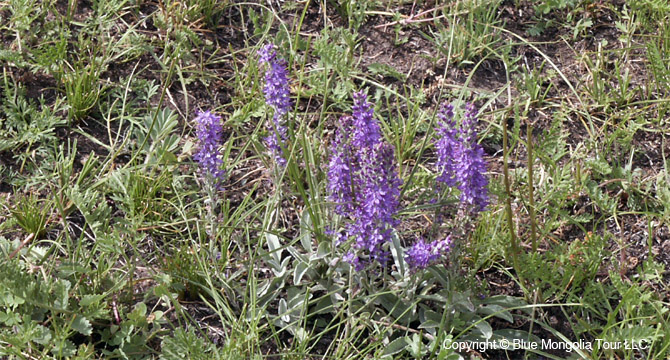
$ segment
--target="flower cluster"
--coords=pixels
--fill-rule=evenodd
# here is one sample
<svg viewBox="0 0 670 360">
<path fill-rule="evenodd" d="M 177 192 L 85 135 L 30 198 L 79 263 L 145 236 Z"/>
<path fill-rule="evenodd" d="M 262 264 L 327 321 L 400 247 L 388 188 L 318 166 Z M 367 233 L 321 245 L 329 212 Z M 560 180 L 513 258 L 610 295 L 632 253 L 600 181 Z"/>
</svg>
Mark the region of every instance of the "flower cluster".
<svg viewBox="0 0 670 360">
<path fill-rule="evenodd" d="M 221 168 L 223 161 L 219 156 L 219 148 L 221 144 L 222 132 L 221 117 L 211 113 L 211 111 L 199 112 L 196 120 L 196 135 L 199 141 L 199 151 L 194 155 L 194 159 L 199 163 L 201 171 L 206 179 L 211 182 L 214 186 L 218 188 L 223 180 L 225 172 Z"/>
<path fill-rule="evenodd" d="M 438 175 L 436 179 L 438 184 L 438 191 L 444 186 L 449 187 L 457 187 L 460 191 L 460 202 L 467 210 L 482 211 L 488 205 L 487 180 L 485 175 L 486 165 L 483 159 L 483 149 L 477 142 L 476 126 L 477 120 L 477 112 L 473 104 L 466 105 L 461 128 L 457 128 L 454 118 L 454 107 L 450 104 L 443 104 L 438 113 L 439 122 L 436 131 L 437 137 L 435 141 Z M 405 260 L 413 270 L 426 268 L 451 249 L 451 239 L 449 235 L 446 239 L 438 240 L 428 243 L 422 239 L 415 242 L 406 252 Z"/>
<path fill-rule="evenodd" d="M 285 60 L 277 57 L 274 44 L 266 44 L 258 53 L 260 57 L 259 62 L 266 65 L 264 91 L 266 103 L 273 108 L 274 112 L 270 128 L 271 134 L 264 139 L 267 147 L 274 157 L 276 162 L 282 167 L 286 165 L 287 161 L 283 153 L 282 148 L 287 140 L 288 131 L 285 122 L 285 117 L 291 109 L 291 103 L 289 90 L 288 75 Z"/>
<path fill-rule="evenodd" d="M 442 255 L 450 250 L 451 242 L 451 237 L 447 235 L 447 238 L 440 240 L 436 240 L 430 243 L 425 242 L 422 238 L 415 242 L 405 254 L 405 259 L 411 269 L 424 269 L 439 259 Z"/>
<path fill-rule="evenodd" d="M 330 194 L 330 200 L 336 204 L 334 213 L 343 216 L 354 212 L 354 187 L 353 176 L 356 172 L 357 163 L 354 158 L 355 154 L 350 139 L 351 129 L 353 129 L 352 118 L 348 116 L 340 118 L 340 126 L 336 131 L 335 139 L 331 146 L 331 156 L 328 168 L 328 190 Z"/>
<path fill-rule="evenodd" d="M 435 143 L 437 154 L 438 182 L 448 186 L 457 186 L 461 193 L 461 203 L 477 211 L 483 211 L 488 204 L 487 179 L 485 175 L 487 165 L 483 159 L 483 148 L 477 142 L 477 134 L 475 129 L 477 121 L 477 111 L 472 104 L 467 103 L 461 129 L 456 129 L 456 124 L 453 118 L 453 105 L 443 105 L 438 114 L 440 121 L 436 130 L 438 137 Z"/>
<path fill-rule="evenodd" d="M 463 149 L 461 153 L 458 170 L 458 177 L 460 181 L 459 189 L 461 192 L 461 202 L 473 206 L 476 211 L 481 211 L 485 209 L 489 200 L 487 190 L 488 181 L 485 175 L 486 169 L 486 164 L 483 158 L 484 150 L 477 142 L 477 135 L 475 127 L 477 122 L 477 111 L 473 104 L 467 104 L 463 125 L 462 139 Z"/>
<path fill-rule="evenodd" d="M 395 168 L 393 147 L 382 140 L 380 127 L 373 116 L 373 110 L 364 92 L 359 92 L 354 95 L 354 103 L 352 117 L 343 117 L 334 142 L 331 148 L 332 156 L 330 160 L 328 172 L 328 189 L 330 193 L 330 200 L 336 204 L 335 212 L 349 220 L 341 239 L 354 238 L 352 250 L 343 258 L 352 264 L 359 271 L 367 264 L 375 261 L 384 265 L 389 256 L 383 245 L 390 241 L 393 228 L 398 224 L 394 217 L 398 208 L 401 182 Z"/>
<path fill-rule="evenodd" d="M 460 150 L 460 145 L 458 137 L 458 131 L 455 125 L 453 109 L 453 105 L 449 104 L 443 104 L 438 114 L 439 124 L 436 131 L 439 137 L 435 142 L 435 146 L 437 154 L 437 162 L 438 174 L 437 178 L 438 184 L 442 183 L 450 187 L 456 185 L 456 157 Z"/>
</svg>

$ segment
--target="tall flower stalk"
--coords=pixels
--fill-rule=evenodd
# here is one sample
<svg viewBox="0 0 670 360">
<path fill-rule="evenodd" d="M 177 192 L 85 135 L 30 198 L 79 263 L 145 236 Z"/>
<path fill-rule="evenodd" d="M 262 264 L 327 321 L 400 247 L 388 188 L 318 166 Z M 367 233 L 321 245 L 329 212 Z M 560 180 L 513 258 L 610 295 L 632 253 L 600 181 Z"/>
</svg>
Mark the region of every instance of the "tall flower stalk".
<svg viewBox="0 0 670 360">
<path fill-rule="evenodd" d="M 435 143 L 438 173 L 437 180 L 439 190 L 442 184 L 451 187 L 457 186 L 461 193 L 460 200 L 462 205 L 477 212 L 485 210 L 489 200 L 487 189 L 488 181 L 485 175 L 487 165 L 483 159 L 483 148 L 477 142 L 476 126 L 477 122 L 477 111 L 473 104 L 467 104 L 461 127 L 457 129 L 452 106 L 451 104 L 442 106 L 438 114 L 439 122 L 436 130 L 437 136 Z"/>
<path fill-rule="evenodd" d="M 199 144 L 198 152 L 193 157 L 199 165 L 199 171 L 204 181 L 204 187 L 208 197 L 205 202 L 207 209 L 207 220 L 210 226 L 209 230 L 210 236 L 216 236 L 216 222 L 214 211 L 217 206 L 217 191 L 222 189 L 222 183 L 226 172 L 222 169 L 223 161 L 219 150 L 222 144 L 222 137 L 223 129 L 221 123 L 221 117 L 216 115 L 209 111 L 199 112 L 195 120 L 196 124 L 196 134 Z"/>
<path fill-rule="evenodd" d="M 455 125 L 453 109 L 453 105 L 449 104 L 443 104 L 438 113 L 439 122 L 436 131 L 438 135 L 435 145 L 437 156 L 437 162 L 438 174 L 437 178 L 438 186 L 445 185 L 449 187 L 455 186 L 457 182 L 456 177 L 457 158 L 460 151 L 461 145 L 459 141 L 459 135 Z"/>
<path fill-rule="evenodd" d="M 226 172 L 222 169 L 223 161 L 220 157 L 220 153 L 219 149 L 221 145 L 223 129 L 221 123 L 221 117 L 214 114 L 209 111 L 204 112 L 199 112 L 195 120 L 196 124 L 196 133 L 199 143 L 199 147 L 198 152 L 194 155 L 194 159 L 198 162 L 200 168 L 200 172 L 208 185 L 216 189 L 220 189 Z"/>
<path fill-rule="evenodd" d="M 340 242 L 349 239 L 353 239 L 351 251 L 345 255 L 344 259 L 352 264 L 358 271 L 370 263 L 375 262 L 384 265 L 387 261 L 390 255 L 384 245 L 390 241 L 393 230 L 398 223 L 394 217 L 398 209 L 401 181 L 398 176 L 395 165 L 394 148 L 383 141 L 379 124 L 374 118 L 372 106 L 367 100 L 367 95 L 363 92 L 357 92 L 354 96 L 353 116 L 341 118 L 334 142 L 331 147 L 331 156 L 328 172 L 328 181 L 329 199 L 335 203 L 335 212 L 349 221 L 340 235 Z"/>
<path fill-rule="evenodd" d="M 477 122 L 477 109 L 471 104 L 466 105 L 461 127 L 459 128 L 454 118 L 454 107 L 450 104 L 443 104 L 438 111 L 438 122 L 436 130 L 435 146 L 437 157 L 436 165 L 438 172 L 436 179 L 438 196 L 443 195 L 444 191 L 457 187 L 460 192 L 460 208 L 457 214 L 450 234 L 443 239 L 437 239 L 430 242 L 420 239 L 413 244 L 406 252 L 405 260 L 412 270 L 423 269 L 436 262 L 443 255 L 449 252 L 453 261 L 457 259 L 457 254 L 458 243 L 451 240 L 463 237 L 471 228 L 473 218 L 479 212 L 484 210 L 488 204 L 489 200 L 487 189 L 486 164 L 483 158 L 483 149 L 477 142 L 476 126 Z M 435 225 L 439 226 L 442 221 L 442 213 L 443 209 L 440 205 L 436 210 L 435 217 Z"/>
<path fill-rule="evenodd" d="M 271 123 L 269 127 L 270 134 L 264 140 L 267 147 L 270 151 L 276 162 L 281 168 L 287 165 L 287 159 L 283 150 L 286 145 L 288 134 L 288 130 L 286 124 L 286 116 L 290 110 L 291 106 L 288 77 L 287 65 L 285 60 L 278 57 L 275 48 L 274 44 L 266 44 L 258 53 L 260 57 L 259 62 L 266 67 L 265 72 L 265 84 L 263 88 L 266 102 L 274 111 Z"/>
<path fill-rule="evenodd" d="M 459 189 L 461 192 L 461 203 L 471 206 L 473 210 L 478 212 L 484 210 L 488 204 L 489 200 L 487 189 L 488 181 L 485 175 L 486 169 L 486 164 L 483 158 L 484 149 L 477 142 L 477 134 L 476 130 L 477 118 L 477 109 L 470 102 L 466 107 L 461 136 L 462 146 L 457 173 L 457 178 L 459 182 Z"/>
<path fill-rule="evenodd" d="M 438 260 L 442 255 L 446 253 L 451 249 L 452 243 L 451 236 L 447 236 L 444 240 L 434 240 L 433 242 L 427 243 L 424 239 L 420 238 L 407 250 L 405 259 L 409 267 L 413 270 L 424 269 Z"/>
</svg>

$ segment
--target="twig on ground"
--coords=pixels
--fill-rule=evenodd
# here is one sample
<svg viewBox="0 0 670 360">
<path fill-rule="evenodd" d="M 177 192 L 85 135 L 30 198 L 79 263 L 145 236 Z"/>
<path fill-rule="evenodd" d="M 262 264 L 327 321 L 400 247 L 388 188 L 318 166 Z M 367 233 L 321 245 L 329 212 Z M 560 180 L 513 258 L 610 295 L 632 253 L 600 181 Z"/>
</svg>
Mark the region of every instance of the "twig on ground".
<svg viewBox="0 0 670 360">
<path fill-rule="evenodd" d="M 15 257 L 20 250 L 24 247 L 34 238 L 35 234 L 34 233 L 30 233 L 32 234 L 28 235 L 18 247 L 18 248 L 13 251 L 9 256 L 9 258 L 10 260 Z"/>
</svg>

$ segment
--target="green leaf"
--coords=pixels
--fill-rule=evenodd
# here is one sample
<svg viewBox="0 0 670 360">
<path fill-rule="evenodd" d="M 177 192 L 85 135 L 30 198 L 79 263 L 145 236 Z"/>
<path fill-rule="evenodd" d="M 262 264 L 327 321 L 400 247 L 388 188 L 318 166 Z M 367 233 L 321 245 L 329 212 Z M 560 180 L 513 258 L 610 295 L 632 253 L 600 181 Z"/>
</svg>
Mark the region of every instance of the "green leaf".
<svg viewBox="0 0 670 360">
<path fill-rule="evenodd" d="M 180 328 L 177 328 L 173 336 L 163 338 L 161 345 L 161 352 L 160 359 L 164 360 L 201 359 L 208 359 L 219 358 L 212 353 L 214 349 L 212 344 L 205 341 L 190 331 L 186 331 Z"/>
<path fill-rule="evenodd" d="M 312 227 L 312 221 L 308 211 L 303 211 L 300 223 L 300 242 L 304 249 L 310 253 L 313 251 L 312 246 L 312 239 L 311 241 L 312 233 L 311 229 Z"/>
<path fill-rule="evenodd" d="M 516 308 L 521 310 L 530 314 L 533 311 L 529 308 L 521 308 L 528 305 L 523 299 L 506 295 L 496 295 L 485 299 L 480 302 L 481 304 L 492 305 L 498 305 L 506 309 Z"/>
<path fill-rule="evenodd" d="M 491 326 L 488 322 L 483 320 L 480 317 L 476 316 L 475 317 L 476 322 L 475 326 L 481 333 L 483 335 L 484 339 L 488 340 L 492 337 L 493 333 L 493 330 Z"/>
<path fill-rule="evenodd" d="M 269 250 L 270 251 L 269 255 L 275 260 L 277 264 L 281 264 L 281 246 L 279 238 L 275 235 L 270 233 L 266 233 L 266 239 Z"/>
<path fill-rule="evenodd" d="M 385 348 L 382 356 L 385 357 L 393 355 L 398 353 L 404 350 L 408 345 L 408 340 L 411 340 L 407 337 L 400 337 L 390 342 Z"/>
<path fill-rule="evenodd" d="M 424 319 L 419 327 L 420 328 L 435 328 L 439 327 L 442 319 L 442 315 L 432 310 L 427 310 L 423 312 L 423 317 Z"/>
<path fill-rule="evenodd" d="M 317 250 L 315 259 L 320 259 L 325 257 L 329 255 L 330 253 L 330 248 L 329 243 L 328 243 L 324 241 L 324 242 L 319 243 Z"/>
<path fill-rule="evenodd" d="M 429 319 L 421 323 L 418 328 L 420 329 L 424 329 L 437 328 L 440 326 L 440 322 L 439 322 L 432 320 Z"/>
<path fill-rule="evenodd" d="M 49 344 L 52 338 L 52 335 L 51 330 L 41 325 L 37 325 L 34 330 L 33 336 L 32 337 L 32 341 L 38 344 L 45 345 Z"/>
<path fill-rule="evenodd" d="M 285 322 L 289 322 L 290 321 L 290 317 L 288 313 L 288 306 L 286 300 L 282 297 L 279 302 L 278 310 L 278 314 L 280 315 L 281 320 Z"/>
<path fill-rule="evenodd" d="M 76 348 L 74 344 L 69 340 L 62 341 L 56 342 L 56 346 L 54 346 L 50 352 L 60 358 L 61 357 L 73 357 L 76 353 Z"/>
<path fill-rule="evenodd" d="M 56 297 L 53 305 L 55 309 L 62 310 L 67 309 L 69 302 L 69 291 L 71 287 L 71 283 L 66 280 L 62 279 L 55 284 L 54 294 Z"/>
<path fill-rule="evenodd" d="M 513 316 L 506 310 L 502 306 L 493 304 L 494 305 L 484 306 L 477 309 L 477 313 L 485 316 L 492 315 L 499 318 L 507 321 L 513 324 Z"/>
<path fill-rule="evenodd" d="M 609 174 L 612 172 L 612 168 L 610 164 L 605 160 L 600 158 L 591 158 L 586 161 L 586 165 L 600 174 L 604 176 Z"/>
<path fill-rule="evenodd" d="M 136 305 L 132 312 L 127 315 L 128 320 L 132 321 L 132 323 L 138 326 L 142 326 L 142 325 L 146 324 L 147 305 L 143 302 L 141 302 Z"/>
<path fill-rule="evenodd" d="M 105 295 L 101 294 L 85 294 L 87 295 L 83 295 L 79 303 L 81 307 L 82 306 L 85 307 L 98 304 L 104 299 Z"/>
<path fill-rule="evenodd" d="M 397 268 L 399 269 L 401 277 L 404 277 L 406 273 L 404 254 L 402 247 L 400 243 L 400 239 L 395 229 L 392 233 L 392 245 L 391 250 L 394 261 Z"/>
<path fill-rule="evenodd" d="M 457 292 L 452 295 L 452 306 L 456 309 L 461 312 L 469 312 L 471 313 L 475 311 L 475 307 L 468 293 Z"/>
<path fill-rule="evenodd" d="M 373 63 L 368 66 L 368 70 L 374 75 L 381 75 L 387 77 L 392 77 L 400 81 L 406 81 L 406 76 L 402 73 L 397 70 L 393 67 L 387 64 L 379 63 Z"/>
<path fill-rule="evenodd" d="M 300 282 L 305 273 L 309 270 L 309 266 L 307 263 L 303 262 L 299 262 L 296 267 L 294 271 L 294 276 L 293 281 L 295 285 L 298 285 Z"/>
<path fill-rule="evenodd" d="M 72 329 L 73 329 L 83 335 L 87 336 L 91 335 L 92 331 L 92 327 L 90 323 L 87 318 L 81 315 L 75 315 L 75 319 L 72 323 Z"/>
</svg>

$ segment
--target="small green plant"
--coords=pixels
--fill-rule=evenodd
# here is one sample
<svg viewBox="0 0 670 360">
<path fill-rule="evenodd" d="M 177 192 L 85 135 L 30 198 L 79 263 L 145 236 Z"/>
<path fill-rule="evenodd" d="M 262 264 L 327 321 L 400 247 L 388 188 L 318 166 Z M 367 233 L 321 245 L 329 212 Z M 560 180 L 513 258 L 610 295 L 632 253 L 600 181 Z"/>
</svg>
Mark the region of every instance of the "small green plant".
<svg viewBox="0 0 670 360">
<path fill-rule="evenodd" d="M 448 23 L 446 27 L 437 22 L 437 31 L 433 30 L 432 38 L 442 55 L 450 56 L 457 65 L 473 64 L 478 60 L 486 57 L 495 53 L 495 49 L 502 44 L 502 39 L 495 27 L 499 25 L 498 11 L 501 1 L 497 0 L 472 0 L 463 2 L 458 2 L 456 6 L 443 8 L 443 14 Z"/>
<path fill-rule="evenodd" d="M 52 210 L 49 201 L 44 200 L 40 200 L 33 194 L 17 197 L 15 206 L 9 210 L 19 226 L 28 234 L 32 234 L 37 238 L 41 237 L 47 231 L 47 224 Z"/>
<path fill-rule="evenodd" d="M 61 80 L 63 84 L 65 96 L 69 107 L 69 115 L 71 119 L 77 120 L 81 120 L 93 110 L 97 103 L 102 91 L 102 86 L 99 82 L 100 78 L 99 70 L 93 65 L 73 68 L 67 73 L 62 76 Z"/>
<path fill-rule="evenodd" d="M 560 10 L 575 6 L 578 2 L 575 0 L 550 0 L 546 1 L 539 2 L 534 5 L 535 11 L 541 14 L 546 15 L 553 11 Z"/>
<path fill-rule="evenodd" d="M 17 153 L 24 152 L 24 156 L 35 149 L 34 147 L 49 146 L 56 140 L 55 131 L 58 127 L 64 126 L 66 122 L 60 115 L 66 108 L 63 99 L 59 98 L 48 107 L 45 98 L 40 98 L 39 103 L 27 98 L 25 88 L 19 84 L 11 83 L 5 77 L 3 98 L 0 102 L 0 135 L 0 151 L 11 151 Z"/>
</svg>

